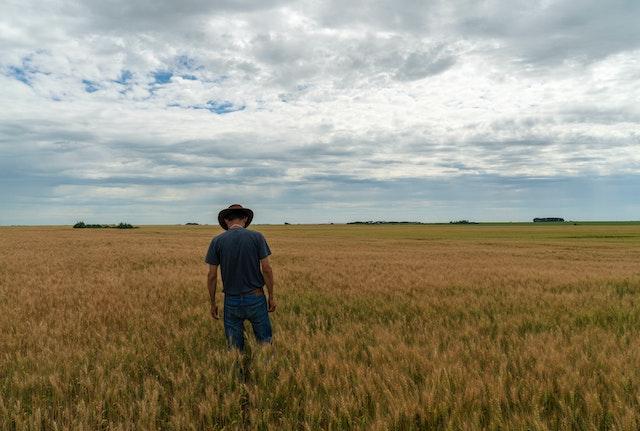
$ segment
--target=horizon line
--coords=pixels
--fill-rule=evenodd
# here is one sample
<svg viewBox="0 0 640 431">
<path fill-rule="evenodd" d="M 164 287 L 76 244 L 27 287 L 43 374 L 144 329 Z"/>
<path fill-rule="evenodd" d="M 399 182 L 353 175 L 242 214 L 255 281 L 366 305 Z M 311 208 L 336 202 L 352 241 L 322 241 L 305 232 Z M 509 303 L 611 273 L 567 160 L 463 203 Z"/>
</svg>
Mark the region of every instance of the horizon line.
<svg viewBox="0 0 640 431">
<path fill-rule="evenodd" d="M 290 222 L 272 223 L 252 223 L 251 226 L 295 226 L 336 225 L 382 225 L 387 224 L 404 225 L 463 225 L 486 224 L 525 224 L 538 225 L 561 224 L 586 223 L 640 223 L 640 219 L 636 220 L 576 220 L 554 221 L 543 222 L 525 221 L 468 221 L 468 223 L 459 223 L 459 221 L 439 222 L 399 221 L 386 221 L 382 220 L 370 221 L 328 222 L 321 222 L 299 223 Z M 202 226 L 220 226 L 216 223 L 201 223 L 193 222 L 198 224 L 176 223 L 161 223 L 153 224 L 142 223 L 133 226 L 142 227 L 155 227 L 170 226 L 174 227 L 181 226 L 187 227 Z M 73 227 L 74 223 L 69 224 L 0 224 L 0 227 Z M 117 226 L 117 223 L 95 223 L 110 226 Z"/>
</svg>

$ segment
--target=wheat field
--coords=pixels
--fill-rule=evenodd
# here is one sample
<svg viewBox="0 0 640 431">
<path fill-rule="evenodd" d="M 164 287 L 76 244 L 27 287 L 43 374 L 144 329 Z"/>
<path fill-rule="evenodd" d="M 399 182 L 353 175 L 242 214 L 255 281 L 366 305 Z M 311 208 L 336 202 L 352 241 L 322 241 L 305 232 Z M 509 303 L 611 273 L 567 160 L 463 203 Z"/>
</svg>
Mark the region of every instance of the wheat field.
<svg viewBox="0 0 640 431">
<path fill-rule="evenodd" d="M 640 224 L 485 225 L 385 225 L 253 226 L 265 235 L 271 247 L 278 308 L 272 315 L 275 341 L 270 347 L 251 345 L 245 357 L 226 349 L 221 321 L 213 321 L 209 314 L 204 255 L 211 238 L 221 230 L 215 226 L 147 226 L 130 230 L 57 227 L 0 228 L 0 429 L 17 430 L 224 430 L 547 430 L 640 430 Z"/>
</svg>

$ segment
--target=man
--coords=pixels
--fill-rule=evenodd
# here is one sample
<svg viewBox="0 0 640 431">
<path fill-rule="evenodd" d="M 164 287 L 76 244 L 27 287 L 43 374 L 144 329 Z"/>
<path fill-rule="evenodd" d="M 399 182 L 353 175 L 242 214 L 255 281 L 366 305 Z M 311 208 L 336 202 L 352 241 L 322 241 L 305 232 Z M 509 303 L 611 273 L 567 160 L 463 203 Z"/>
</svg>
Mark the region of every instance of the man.
<svg viewBox="0 0 640 431">
<path fill-rule="evenodd" d="M 225 231 L 211 241 L 205 260 L 209 267 L 207 282 L 211 303 L 211 314 L 214 319 L 219 319 L 217 303 L 215 298 L 217 283 L 217 270 L 219 265 L 222 278 L 224 298 L 224 331 L 229 347 L 243 351 L 245 342 L 244 331 L 244 320 L 250 320 L 257 342 L 270 343 L 272 338 L 272 330 L 268 312 L 273 312 L 276 308 L 273 290 L 273 272 L 269 262 L 270 249 L 262 233 L 246 229 L 253 219 L 253 211 L 238 204 L 234 204 L 219 212 L 218 217 L 219 224 Z M 266 283 L 268 293 L 268 303 L 265 297 L 263 287 Z"/>
</svg>

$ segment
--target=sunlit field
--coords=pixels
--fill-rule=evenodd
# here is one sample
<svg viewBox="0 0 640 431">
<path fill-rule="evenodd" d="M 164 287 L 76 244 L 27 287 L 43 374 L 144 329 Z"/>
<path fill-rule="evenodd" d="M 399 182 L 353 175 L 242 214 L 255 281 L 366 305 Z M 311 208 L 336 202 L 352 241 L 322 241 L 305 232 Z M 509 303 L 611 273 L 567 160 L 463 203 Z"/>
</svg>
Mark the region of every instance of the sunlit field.
<svg viewBox="0 0 640 431">
<path fill-rule="evenodd" d="M 640 224 L 548 225 L 511 225 L 285 226 L 251 226 L 264 233 L 272 249 L 278 308 L 272 315 L 275 340 L 271 347 L 251 346 L 246 358 L 226 350 L 222 322 L 210 319 L 204 256 L 211 238 L 221 230 L 216 226 L 142 227 L 138 229 L 0 228 L 0 429 L 85 430 L 171 429 L 330 430 L 524 429 L 627 430 L 640 429 Z"/>
</svg>

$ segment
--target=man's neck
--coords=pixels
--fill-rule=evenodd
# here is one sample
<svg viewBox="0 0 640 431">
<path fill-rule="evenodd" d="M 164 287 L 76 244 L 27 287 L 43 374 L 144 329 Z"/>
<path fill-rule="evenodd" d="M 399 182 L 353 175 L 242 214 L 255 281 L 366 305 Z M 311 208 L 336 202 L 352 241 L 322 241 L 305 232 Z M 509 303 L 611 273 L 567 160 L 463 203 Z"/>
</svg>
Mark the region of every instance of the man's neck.
<svg viewBox="0 0 640 431">
<path fill-rule="evenodd" d="M 242 228 L 245 227 L 240 224 L 233 224 L 229 226 L 228 227 L 229 230 L 234 229 Z"/>
</svg>

